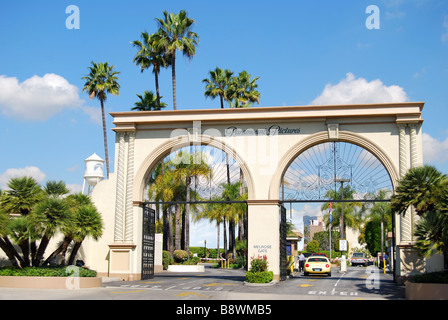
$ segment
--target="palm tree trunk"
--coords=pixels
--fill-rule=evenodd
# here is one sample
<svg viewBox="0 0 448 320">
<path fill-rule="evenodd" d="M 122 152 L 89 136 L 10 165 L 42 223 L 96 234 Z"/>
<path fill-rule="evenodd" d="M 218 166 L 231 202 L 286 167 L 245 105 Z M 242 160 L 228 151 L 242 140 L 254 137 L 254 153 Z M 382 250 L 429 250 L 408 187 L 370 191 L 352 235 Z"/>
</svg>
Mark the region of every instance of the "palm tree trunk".
<svg viewBox="0 0 448 320">
<path fill-rule="evenodd" d="M 69 258 L 68 265 L 73 265 L 75 259 L 80 247 L 81 247 L 82 241 L 76 241 Z"/>
<path fill-rule="evenodd" d="M 181 206 L 178 202 L 178 204 L 176 204 L 175 223 L 175 250 L 181 250 Z"/>
<path fill-rule="evenodd" d="M 172 54 L 172 76 L 173 94 L 173 106 L 174 110 L 177 110 L 176 92 L 176 80 L 175 63 L 175 50 Z"/>
<path fill-rule="evenodd" d="M 224 250 L 224 258 L 226 258 L 227 254 L 227 238 L 226 223 L 226 219 L 224 216 L 223 221 L 223 228 L 224 236 L 223 234 Z"/>
<path fill-rule="evenodd" d="M 30 248 L 29 239 L 25 239 L 27 240 L 20 241 L 19 246 L 20 247 L 22 251 L 24 264 L 22 267 L 26 267 L 30 266 L 30 260 L 29 256 L 30 252 Z"/>
<path fill-rule="evenodd" d="M 155 81 L 156 91 L 157 101 L 158 109 L 161 110 L 160 99 L 159 87 L 158 76 L 158 72 L 155 72 Z"/>
<path fill-rule="evenodd" d="M 57 255 L 61 253 L 61 261 L 60 265 L 63 266 L 65 265 L 65 256 L 67 249 L 69 245 L 72 240 L 70 237 L 65 236 L 63 241 L 61 245 L 45 260 L 44 265 L 48 264 L 52 258 L 56 257 Z"/>
<path fill-rule="evenodd" d="M 19 265 L 17 261 L 18 260 L 20 261 L 20 260 L 21 259 L 16 259 L 16 254 L 14 253 L 15 249 L 11 246 L 7 244 L 11 242 L 7 241 L 3 240 L 5 239 L 0 238 L 0 248 L 4 251 L 11 263 L 13 267 L 19 268 Z M 22 261 L 20 262 L 23 262 L 23 259 Z"/>
<path fill-rule="evenodd" d="M 172 255 L 174 251 L 173 228 L 173 217 L 171 211 L 171 207 L 168 214 L 168 250 L 169 250 Z"/>
<path fill-rule="evenodd" d="M 42 238 L 40 242 L 40 244 L 35 257 L 32 262 L 32 264 L 35 268 L 36 267 L 40 266 L 40 263 L 43 258 L 43 256 L 48 245 L 50 241 L 50 235 L 49 237 L 46 233 Z"/>
<path fill-rule="evenodd" d="M 108 179 L 109 175 L 109 159 L 108 155 L 107 138 L 106 122 L 105 118 L 104 105 L 104 101 L 102 100 L 100 100 L 101 104 L 102 117 L 103 127 L 104 144 L 105 152 L 106 170 L 106 179 Z"/>
<path fill-rule="evenodd" d="M 190 223 L 189 225 L 190 217 L 190 191 L 191 177 L 187 175 L 186 180 L 186 196 L 185 217 L 185 249 L 189 254 L 190 245 L 189 247 L 190 237 L 190 229 L 189 231 Z"/>
<path fill-rule="evenodd" d="M 218 220 L 217 223 L 217 254 L 216 258 L 218 259 L 220 258 L 219 254 L 220 248 L 220 224 Z"/>
</svg>

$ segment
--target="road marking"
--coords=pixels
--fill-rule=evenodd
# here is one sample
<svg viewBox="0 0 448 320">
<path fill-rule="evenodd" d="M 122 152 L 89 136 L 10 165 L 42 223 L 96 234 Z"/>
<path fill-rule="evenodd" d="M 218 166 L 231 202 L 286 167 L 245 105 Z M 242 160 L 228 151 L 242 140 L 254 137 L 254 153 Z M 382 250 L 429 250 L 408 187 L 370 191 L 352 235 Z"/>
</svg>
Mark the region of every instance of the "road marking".
<svg viewBox="0 0 448 320">
<path fill-rule="evenodd" d="M 209 283 L 211 284 L 207 284 L 203 285 L 206 287 L 219 286 L 221 285 L 226 286 L 230 286 L 235 285 L 237 284 L 225 283 Z"/>
<path fill-rule="evenodd" d="M 342 274 L 341 276 L 336 283 L 335 286 L 336 287 L 341 279 L 345 274 Z"/>
<path fill-rule="evenodd" d="M 306 287 L 304 288 L 308 287 L 311 287 L 315 285 L 307 284 L 301 284 L 297 286 L 302 287 Z"/>
<path fill-rule="evenodd" d="M 132 291 L 114 291 L 109 293 L 113 294 L 117 294 L 130 293 L 137 293 L 146 291 L 144 290 L 134 290 Z"/>
<path fill-rule="evenodd" d="M 181 297 L 185 297 L 189 295 L 192 295 L 204 297 L 208 297 L 208 296 L 201 294 L 193 292 L 185 292 L 181 293 L 175 296 Z"/>
</svg>

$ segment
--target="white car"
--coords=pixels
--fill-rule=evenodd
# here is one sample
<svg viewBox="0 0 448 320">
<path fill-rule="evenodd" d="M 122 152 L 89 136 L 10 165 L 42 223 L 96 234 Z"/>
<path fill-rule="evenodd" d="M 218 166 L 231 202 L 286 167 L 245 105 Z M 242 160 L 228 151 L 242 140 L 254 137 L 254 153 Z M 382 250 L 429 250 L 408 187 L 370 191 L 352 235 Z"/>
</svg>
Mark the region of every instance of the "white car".
<svg viewBox="0 0 448 320">
<path fill-rule="evenodd" d="M 364 253 L 359 253 L 355 252 L 355 254 L 354 252 L 350 261 L 352 266 L 359 265 L 367 266 L 368 262 L 368 260 L 365 255 Z"/>
</svg>

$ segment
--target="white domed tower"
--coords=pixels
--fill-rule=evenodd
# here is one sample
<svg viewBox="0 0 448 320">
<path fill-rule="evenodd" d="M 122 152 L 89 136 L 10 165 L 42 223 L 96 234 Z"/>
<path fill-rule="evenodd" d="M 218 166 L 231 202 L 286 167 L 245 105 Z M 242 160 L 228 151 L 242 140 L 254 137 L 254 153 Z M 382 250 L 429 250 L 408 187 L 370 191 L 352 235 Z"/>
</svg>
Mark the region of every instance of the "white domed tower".
<svg viewBox="0 0 448 320">
<path fill-rule="evenodd" d="M 88 186 L 87 194 L 89 195 L 96 184 L 104 179 L 104 160 L 99 157 L 96 153 L 95 153 L 85 160 L 85 170 L 83 188 L 82 193 L 85 194 L 85 185 L 87 182 Z"/>
</svg>

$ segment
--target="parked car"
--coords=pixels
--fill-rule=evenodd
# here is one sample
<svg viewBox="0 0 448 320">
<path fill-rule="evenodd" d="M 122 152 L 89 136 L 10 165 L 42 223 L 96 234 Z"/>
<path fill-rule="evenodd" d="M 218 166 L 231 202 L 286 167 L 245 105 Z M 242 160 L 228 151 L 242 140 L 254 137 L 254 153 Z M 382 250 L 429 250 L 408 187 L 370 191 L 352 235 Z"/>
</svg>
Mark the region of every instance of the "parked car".
<svg viewBox="0 0 448 320">
<path fill-rule="evenodd" d="M 354 252 L 350 260 L 352 266 L 360 265 L 365 266 L 369 265 L 368 264 L 368 260 L 365 255 L 364 253 L 356 252 Z"/>
<path fill-rule="evenodd" d="M 311 256 L 322 256 L 327 257 L 327 255 L 323 253 L 312 253 Z"/>
<path fill-rule="evenodd" d="M 304 275 L 307 276 L 310 274 L 326 274 L 331 277 L 331 264 L 328 258 L 324 256 L 311 256 L 305 261 Z"/>
</svg>

